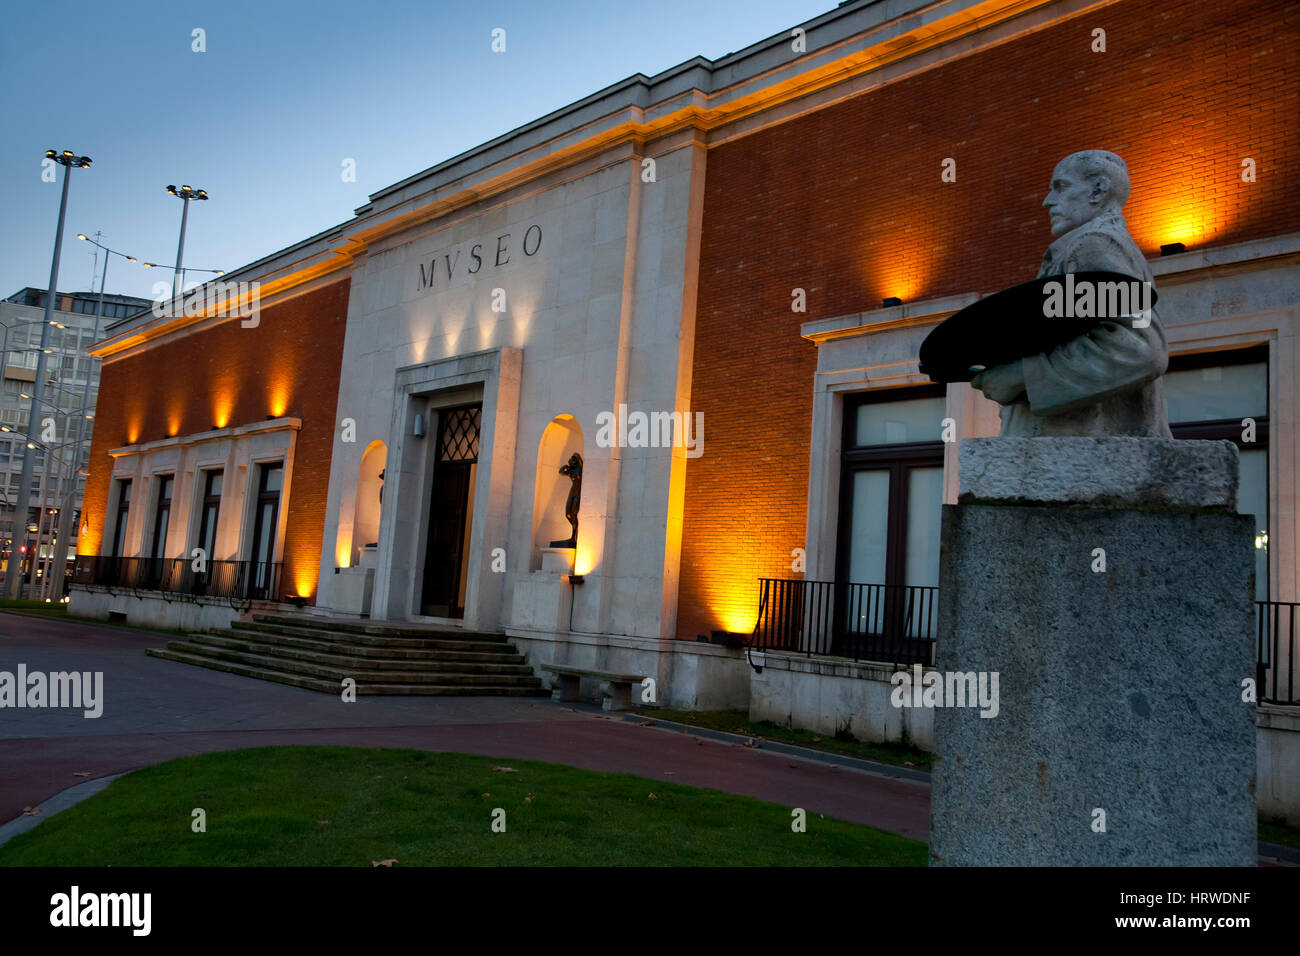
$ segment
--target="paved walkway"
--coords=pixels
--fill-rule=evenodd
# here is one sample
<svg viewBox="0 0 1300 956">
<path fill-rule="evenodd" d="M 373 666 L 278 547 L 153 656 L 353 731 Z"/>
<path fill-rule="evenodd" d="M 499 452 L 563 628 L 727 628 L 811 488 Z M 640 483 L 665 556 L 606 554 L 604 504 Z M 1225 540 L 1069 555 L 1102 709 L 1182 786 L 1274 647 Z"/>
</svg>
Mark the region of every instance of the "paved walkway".
<svg viewBox="0 0 1300 956">
<path fill-rule="evenodd" d="M 195 753 L 280 744 L 321 744 L 400 747 L 549 761 L 600 771 L 626 772 L 657 780 L 712 788 L 874 826 L 921 840 L 928 838 L 929 794 L 926 783 L 853 770 L 625 721 L 534 698 L 360 698 L 350 705 L 333 696 L 148 657 L 144 648 L 165 646 L 168 636 L 78 621 L 0 612 L 0 670 L 14 672 L 20 662 L 30 671 L 103 671 L 103 716 L 87 720 L 80 711 L 0 708 L 0 824 L 75 784 Z"/>
</svg>

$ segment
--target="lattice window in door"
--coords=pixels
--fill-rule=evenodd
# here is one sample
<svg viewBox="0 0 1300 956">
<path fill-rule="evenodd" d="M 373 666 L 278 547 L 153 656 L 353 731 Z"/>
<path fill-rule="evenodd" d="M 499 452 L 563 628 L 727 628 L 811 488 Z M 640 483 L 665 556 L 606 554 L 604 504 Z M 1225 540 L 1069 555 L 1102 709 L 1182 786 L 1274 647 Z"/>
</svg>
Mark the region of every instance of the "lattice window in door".
<svg viewBox="0 0 1300 956">
<path fill-rule="evenodd" d="M 481 415 L 481 406 L 445 409 L 440 414 L 441 419 L 440 436 L 439 461 L 471 463 L 476 462 L 479 448 L 479 438 Z"/>
</svg>

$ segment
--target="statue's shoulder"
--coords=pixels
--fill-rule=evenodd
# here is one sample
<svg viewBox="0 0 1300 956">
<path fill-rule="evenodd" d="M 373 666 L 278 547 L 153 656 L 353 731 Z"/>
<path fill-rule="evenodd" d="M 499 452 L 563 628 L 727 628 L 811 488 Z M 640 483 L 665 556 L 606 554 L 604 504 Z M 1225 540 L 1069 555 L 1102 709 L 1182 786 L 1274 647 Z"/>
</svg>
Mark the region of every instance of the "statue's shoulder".
<svg viewBox="0 0 1300 956">
<path fill-rule="evenodd" d="M 1141 274 L 1146 268 L 1145 259 L 1129 234 L 1122 220 L 1100 220 L 1081 227 L 1071 239 L 1068 250 L 1064 250 L 1065 271 L 1108 271 L 1129 274 Z"/>
</svg>

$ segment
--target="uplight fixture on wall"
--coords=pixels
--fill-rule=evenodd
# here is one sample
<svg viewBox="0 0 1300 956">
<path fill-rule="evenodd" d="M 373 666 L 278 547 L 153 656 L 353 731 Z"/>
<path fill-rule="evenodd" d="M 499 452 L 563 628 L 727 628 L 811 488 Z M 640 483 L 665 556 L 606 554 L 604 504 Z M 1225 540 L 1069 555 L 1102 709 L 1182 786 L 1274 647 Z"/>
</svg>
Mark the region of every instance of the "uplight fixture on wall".
<svg viewBox="0 0 1300 956">
<path fill-rule="evenodd" d="M 1161 256 L 1179 254 L 1186 251 L 1186 247 L 1184 243 L 1180 242 L 1175 242 L 1171 243 L 1160 245 L 1160 252 Z"/>
<path fill-rule="evenodd" d="M 413 436 L 417 438 L 422 438 L 426 435 L 424 416 L 418 412 L 414 418 L 412 432 Z"/>
<path fill-rule="evenodd" d="M 902 306 L 902 300 L 898 297 L 888 297 L 881 300 L 881 304 L 883 308 Z"/>
</svg>

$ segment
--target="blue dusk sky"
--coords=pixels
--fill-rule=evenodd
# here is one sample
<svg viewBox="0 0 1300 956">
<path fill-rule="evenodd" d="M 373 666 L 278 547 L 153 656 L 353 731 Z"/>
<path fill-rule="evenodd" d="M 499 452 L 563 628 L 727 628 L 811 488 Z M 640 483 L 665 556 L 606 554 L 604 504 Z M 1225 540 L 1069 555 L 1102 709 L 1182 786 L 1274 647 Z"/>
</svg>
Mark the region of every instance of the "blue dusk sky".
<svg viewBox="0 0 1300 956">
<path fill-rule="evenodd" d="M 164 192 L 168 183 L 206 189 L 212 200 L 191 204 L 184 258 L 186 268 L 232 270 L 348 219 L 370 194 L 637 72 L 652 75 L 699 54 L 716 59 L 835 7 L 833 0 L 592 0 L 477 2 L 223 0 L 218 2 L 75 2 L 7 4 L 0 29 L 0 116 L 4 116 L 0 176 L 7 220 L 0 243 L 0 297 L 48 283 L 59 201 L 59 185 L 41 180 L 43 151 L 68 149 L 94 159 L 91 170 L 73 170 L 59 286 L 65 292 L 97 289 L 91 246 L 75 236 L 102 232 L 104 245 L 146 261 L 174 263 L 182 203 Z M 107 291 L 146 296 L 170 274 L 112 259 Z M 492 29 L 506 29 L 506 53 L 491 52 Z M 356 182 L 342 181 L 343 160 L 355 159 Z M 205 30 L 206 52 L 192 51 L 194 29 Z"/>
</svg>

